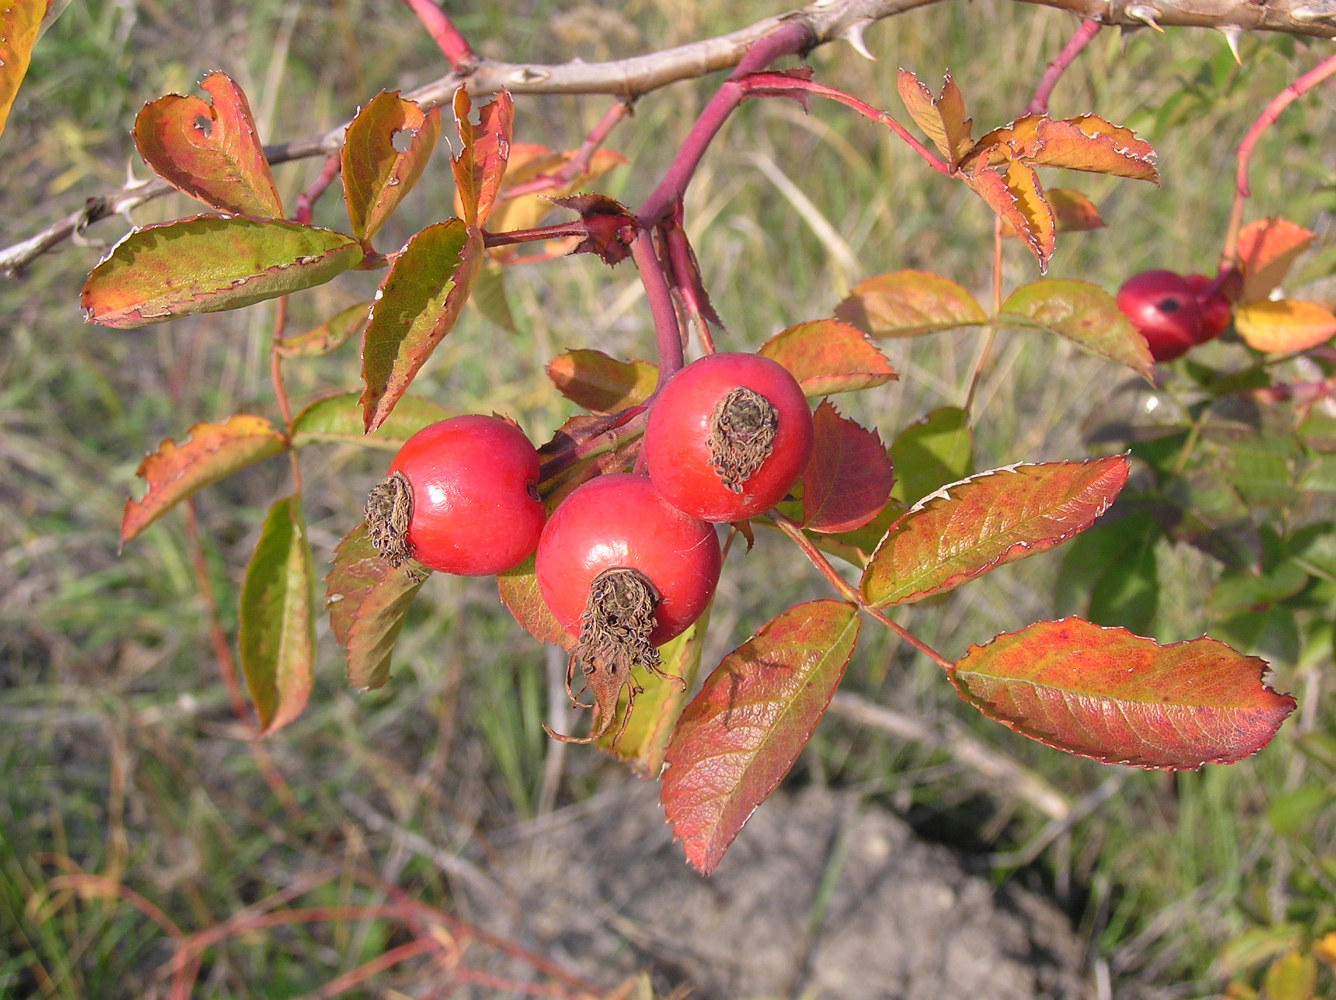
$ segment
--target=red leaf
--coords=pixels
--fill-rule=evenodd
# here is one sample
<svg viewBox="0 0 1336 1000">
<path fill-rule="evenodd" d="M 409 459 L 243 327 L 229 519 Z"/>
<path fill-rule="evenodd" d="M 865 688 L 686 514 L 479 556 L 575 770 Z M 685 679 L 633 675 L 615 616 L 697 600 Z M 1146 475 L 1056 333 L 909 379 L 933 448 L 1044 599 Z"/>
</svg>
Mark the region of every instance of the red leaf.
<svg viewBox="0 0 1336 1000">
<path fill-rule="evenodd" d="M 1088 282 L 1066 279 L 1047 279 L 1030 283 L 1015 290 L 1002 304 L 999 320 L 1008 324 L 1039 328 L 1067 338 L 1093 354 L 1130 368 L 1151 382 L 1154 363 L 1145 340 L 1118 307 L 1115 298 L 1098 286 Z"/>
<path fill-rule="evenodd" d="M 940 95 L 934 99 L 927 87 L 917 80 L 913 73 L 900 68 L 897 79 L 899 93 L 911 116 L 953 168 L 971 148 L 972 119 L 966 118 L 963 98 L 948 73 L 945 77 Z"/>
<path fill-rule="evenodd" d="M 885 357 L 858 328 L 833 319 L 802 323 L 780 332 L 760 347 L 758 353 L 782 364 L 797 379 L 807 397 L 871 388 L 898 377 Z"/>
<path fill-rule="evenodd" d="M 508 92 L 503 90 L 490 102 L 479 108 L 479 124 L 475 129 L 469 118 L 471 103 L 467 92 L 462 85 L 455 93 L 453 105 L 457 130 L 462 143 L 460 156 L 451 160 L 465 223 L 480 230 L 486 222 L 499 192 L 506 170 L 514 117 L 513 101 Z"/>
<path fill-rule="evenodd" d="M 642 361 L 621 362 L 600 351 L 590 349 L 571 350 L 556 358 L 546 366 L 548 376 L 561 394 L 592 413 L 611 414 L 643 402 L 653 393 L 657 380 L 658 366 Z"/>
<path fill-rule="evenodd" d="M 362 262 L 361 244 L 344 234 L 277 219 L 266 220 L 205 215 L 137 229 L 127 234 L 91 272 L 80 295 L 86 321 L 123 329 L 135 328 L 179 316 L 238 308 L 321 284 Z"/>
<path fill-rule="evenodd" d="M 283 211 L 272 173 L 257 135 L 255 122 L 244 93 L 227 75 L 217 71 L 206 76 L 199 85 L 211 97 L 211 104 L 193 96 L 167 95 L 146 105 L 137 115 L 132 135 L 142 158 L 157 173 L 176 188 L 224 212 L 268 218 L 282 218 Z"/>
<path fill-rule="evenodd" d="M 962 698 L 1015 731 L 1057 749 L 1105 762 L 1166 769 L 1195 769 L 1206 763 L 1234 763 L 1264 747 L 1296 705 L 1293 697 L 1278 694 L 1261 681 L 1267 664 L 1256 657 L 1245 657 L 1219 641 L 1205 638 L 1163 646 L 1119 628 L 1103 628 L 1077 618 L 1036 624 L 969 649 L 950 674 Z"/>
<path fill-rule="evenodd" d="M 431 571 L 412 562 L 392 569 L 369 542 L 364 522 L 347 534 L 335 549 L 332 567 L 326 578 L 326 603 L 333 635 L 346 654 L 348 683 L 356 689 L 365 690 L 383 686 L 389 678 L 391 655 L 409 606 Z"/>
<path fill-rule="evenodd" d="M 1284 279 L 1294 261 L 1316 238 L 1313 233 L 1283 218 L 1276 217 L 1252 221 L 1241 229 L 1238 239 L 1238 261 L 1245 280 L 1240 301 L 1249 302 L 1267 300 L 1270 294 Z"/>
<path fill-rule="evenodd" d="M 271 733 L 295 719 L 306 706 L 311 688 L 315 653 L 314 574 L 311 551 L 298 496 L 281 499 L 270 508 L 245 576 L 240 597 L 238 647 L 241 666 L 262 733 Z"/>
<path fill-rule="evenodd" d="M 855 422 L 841 416 L 827 399 L 817 407 L 814 416 L 814 439 L 812 456 L 802 477 L 803 527 L 816 532 L 831 534 L 854 530 L 872 521 L 887 503 L 893 481 L 891 460 L 877 432 L 864 429 Z"/>
<path fill-rule="evenodd" d="M 361 398 L 366 431 L 374 431 L 387 417 L 436 346 L 452 329 L 468 298 L 482 261 L 483 241 L 479 231 L 454 218 L 419 231 L 403 248 L 380 286 L 363 339 L 362 375 L 365 387 Z"/>
<path fill-rule="evenodd" d="M 1045 551 L 1088 528 L 1107 508 L 1126 482 L 1129 462 L 1124 455 L 1086 461 L 1014 466 L 983 473 L 926 497 L 900 520 L 876 551 L 862 578 L 862 593 L 868 604 L 876 607 L 915 602 L 956 587 L 999 566 Z"/>
<path fill-rule="evenodd" d="M 858 638 L 859 620 L 854 606 L 824 599 L 799 605 L 772 619 L 752 638 L 724 658 L 683 713 L 666 754 L 667 768 L 662 777 L 661 800 L 675 837 L 683 841 L 687 860 L 703 874 L 711 873 L 755 808 L 776 788 L 811 735 L 841 679 Z"/>
<path fill-rule="evenodd" d="M 47 9 L 47 0 L 9 0 L 0 7 L 0 133 L 3 133 L 9 112 L 29 65 L 31 52 L 40 32 L 41 21 Z"/>
<path fill-rule="evenodd" d="M 400 98 L 397 92 L 381 92 L 362 109 L 347 127 L 341 155 L 341 171 L 346 203 L 353 232 L 361 241 L 369 240 L 418 181 L 439 138 L 441 113 L 434 107 L 425 113 L 416 103 Z M 402 152 L 395 148 L 395 138 L 401 135 L 408 137 Z"/>
<path fill-rule="evenodd" d="M 962 326 L 979 325 L 987 322 L 987 316 L 970 293 L 956 282 L 934 273 L 901 269 L 861 281 L 835 310 L 837 317 L 876 337 L 908 337 Z"/>
<path fill-rule="evenodd" d="M 198 424 L 190 428 L 187 438 L 180 445 L 165 439 L 155 452 L 145 458 L 135 473 L 147 483 L 148 491 L 142 499 L 127 501 L 123 514 L 120 539 L 122 544 L 134 538 L 155 520 L 182 500 L 203 488 L 241 469 L 282 453 L 288 446 L 287 438 L 263 417 L 235 414 L 222 424 Z"/>
</svg>

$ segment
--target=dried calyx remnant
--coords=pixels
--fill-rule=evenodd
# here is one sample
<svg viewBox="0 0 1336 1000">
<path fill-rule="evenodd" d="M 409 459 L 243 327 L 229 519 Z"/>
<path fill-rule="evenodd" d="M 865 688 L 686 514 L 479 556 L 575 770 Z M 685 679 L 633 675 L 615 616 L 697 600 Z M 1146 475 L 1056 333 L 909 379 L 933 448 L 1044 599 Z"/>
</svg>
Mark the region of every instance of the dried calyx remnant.
<svg viewBox="0 0 1336 1000">
<path fill-rule="evenodd" d="M 720 399 L 710 417 L 707 444 L 712 465 L 724 486 L 734 493 L 741 493 L 745 484 L 771 454 L 778 422 L 778 411 L 767 398 L 747 387 L 737 387 Z"/>
<path fill-rule="evenodd" d="M 626 728 L 636 694 L 643 692 L 632 677 L 631 668 L 635 663 L 652 673 L 681 683 L 681 679 L 661 671 L 659 653 L 650 642 L 650 636 L 656 626 L 655 611 L 660 601 L 660 595 L 649 579 L 637 569 L 614 567 L 603 571 L 593 580 L 581 622 L 581 632 L 567 662 L 566 688 L 573 704 L 580 704 L 571 686 L 577 665 L 584 678 L 584 688 L 592 692 L 595 725 L 591 735 L 585 738 L 564 736 L 544 727 L 552 737 L 566 742 L 591 743 L 604 736 L 613 726 L 621 693 L 625 688 L 628 694 L 623 722 L 612 740 L 615 746 Z"/>
<path fill-rule="evenodd" d="M 392 568 L 397 568 L 412 556 L 406 537 L 413 510 L 413 497 L 410 482 L 402 472 L 396 471 L 370 490 L 364 510 L 369 542 Z"/>
</svg>

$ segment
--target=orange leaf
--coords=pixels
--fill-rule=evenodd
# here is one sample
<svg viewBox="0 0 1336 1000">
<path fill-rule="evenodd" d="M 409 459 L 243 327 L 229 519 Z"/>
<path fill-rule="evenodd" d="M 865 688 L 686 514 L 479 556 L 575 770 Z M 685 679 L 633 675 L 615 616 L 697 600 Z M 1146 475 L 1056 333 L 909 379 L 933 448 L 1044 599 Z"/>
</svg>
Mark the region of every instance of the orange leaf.
<svg viewBox="0 0 1336 1000">
<path fill-rule="evenodd" d="M 513 101 L 507 91 L 500 91 L 492 101 L 479 107 L 479 126 L 473 126 L 469 118 L 471 104 L 467 91 L 461 86 L 456 92 L 453 103 L 457 130 L 463 145 L 459 158 L 452 158 L 452 166 L 463 211 L 462 217 L 469 226 L 480 228 L 486 223 L 500 189 L 509 155 L 514 113 Z"/>
<path fill-rule="evenodd" d="M 1336 315 L 1326 308 L 1314 302 L 1284 299 L 1247 302 L 1236 309 L 1234 316 L 1235 328 L 1241 338 L 1251 347 L 1260 352 L 1289 353 L 1305 350 L 1323 343 L 1336 334 Z"/>
<path fill-rule="evenodd" d="M 1150 144 L 1137 138 L 1131 130 L 1110 123 L 1092 114 L 1062 121 L 1041 116 L 1027 115 L 982 137 L 965 158 L 967 164 L 999 166 L 1011 160 L 1022 159 L 1035 165 L 1059 167 L 1156 182 L 1159 178 L 1153 165 L 1154 151 Z"/>
<path fill-rule="evenodd" d="M 1294 261 L 1315 239 L 1315 234 L 1285 219 L 1276 217 L 1254 221 L 1244 226 L 1239 233 L 1237 254 L 1240 268 L 1244 276 L 1244 285 L 1240 300 L 1244 302 L 1253 302 L 1267 299 L 1272 291 L 1280 285 Z"/>
<path fill-rule="evenodd" d="M 837 306 L 835 312 L 839 318 L 876 338 L 914 336 L 962 326 L 980 325 L 987 322 L 987 316 L 972 295 L 959 284 L 935 273 L 915 270 L 900 270 L 868 278 L 856 285 L 847 298 Z"/>
<path fill-rule="evenodd" d="M 414 102 L 400 98 L 397 92 L 382 92 L 362 108 L 346 129 L 344 146 L 341 152 L 341 172 L 347 208 L 353 232 L 360 240 L 369 240 L 384 223 L 420 178 L 439 137 L 440 113 L 438 107 L 425 112 Z M 407 137 L 402 152 L 394 144 L 401 137 Z"/>
<path fill-rule="evenodd" d="M 264 418 L 248 415 L 234 415 L 221 424 L 197 424 L 190 428 L 187 438 L 179 445 L 169 439 L 162 442 L 156 451 L 145 458 L 135 473 L 147 483 L 148 491 L 142 499 L 126 501 L 120 535 L 122 544 L 134 538 L 155 520 L 182 500 L 203 488 L 243 468 L 282 453 L 289 446 L 286 437 Z"/>
<path fill-rule="evenodd" d="M 1075 190 L 1060 188 L 1048 188 L 1045 192 L 1045 198 L 1054 214 L 1057 232 L 1069 232 L 1086 231 L 1102 228 L 1105 224 L 1093 202 L 1083 194 Z M 1004 222 L 1002 235 L 1006 238 L 1016 238 L 1017 234 L 1011 226 Z"/>
<path fill-rule="evenodd" d="M 156 173 L 176 188 L 225 212 L 279 219 L 283 213 L 273 176 L 257 135 L 255 122 L 244 93 L 228 75 L 217 72 L 208 74 L 198 86 L 211 96 L 211 104 L 193 96 L 167 95 L 144 106 L 136 118 L 132 134 L 141 156 Z"/>
<path fill-rule="evenodd" d="M 1025 736 L 1066 752 L 1110 763 L 1165 769 L 1195 769 L 1206 763 L 1233 763 L 1265 747 L 1295 705 L 1293 697 L 1278 694 L 1262 682 L 1266 662 L 1240 654 L 1223 643 L 1205 638 L 1163 646 L 1119 628 L 1104 628 L 1076 618 L 1040 623 L 971 647 L 949 675 L 961 696 L 985 714 Z"/>
<path fill-rule="evenodd" d="M 1055 245 L 1055 223 L 1034 171 L 1021 160 L 1009 160 L 1004 174 L 988 167 L 964 176 L 965 181 L 989 206 L 1002 221 L 1016 232 L 1039 263 L 1041 272 L 1045 272 Z"/>
<path fill-rule="evenodd" d="M 963 97 L 948 73 L 945 77 L 940 95 L 934 99 L 926 86 L 919 82 L 912 72 L 900 68 L 897 80 L 899 94 L 911 116 L 954 169 L 972 145 L 971 135 L 972 119 L 966 118 Z"/>
<path fill-rule="evenodd" d="M 39 34 L 41 22 L 47 8 L 47 0 L 9 0 L 0 7 L 0 134 L 4 129 L 9 112 L 29 65 L 31 52 Z"/>
<path fill-rule="evenodd" d="M 554 208 L 550 199 L 563 197 L 587 188 L 590 183 L 627 161 L 624 155 L 602 148 L 594 152 L 586 169 L 575 175 L 568 183 L 546 189 L 541 193 L 512 196 L 510 191 L 546 175 L 555 174 L 574 158 L 575 151 L 552 152 L 545 146 L 529 144 L 512 144 L 503 183 L 487 227 L 492 232 L 506 232 L 536 227 Z M 456 212 L 463 210 L 456 198 Z"/>
<path fill-rule="evenodd" d="M 549 378 L 561 394 L 592 413 L 611 414 L 643 402 L 652 394 L 657 382 L 658 370 L 656 365 L 642 361 L 621 362 L 600 351 L 589 349 L 566 351 L 545 367 Z"/>
<path fill-rule="evenodd" d="M 782 364 L 798 381 L 806 396 L 813 397 L 839 392 L 859 390 L 882 384 L 898 377 L 886 358 L 859 329 L 834 319 L 827 319 L 798 324 L 778 333 L 759 348 L 758 353 Z"/>
</svg>

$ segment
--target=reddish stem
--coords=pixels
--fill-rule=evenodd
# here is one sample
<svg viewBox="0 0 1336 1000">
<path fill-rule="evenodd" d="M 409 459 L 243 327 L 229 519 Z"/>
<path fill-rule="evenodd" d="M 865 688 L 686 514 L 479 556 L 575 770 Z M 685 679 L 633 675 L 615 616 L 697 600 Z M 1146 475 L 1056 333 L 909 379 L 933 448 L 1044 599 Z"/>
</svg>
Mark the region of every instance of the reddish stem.
<svg viewBox="0 0 1336 1000">
<path fill-rule="evenodd" d="M 1238 235 L 1242 224 L 1244 204 L 1250 193 L 1248 174 L 1250 159 L 1254 148 L 1264 132 L 1275 123 L 1283 110 L 1291 103 L 1336 72 L 1336 54 L 1332 54 L 1281 91 L 1267 106 L 1249 129 L 1237 149 L 1236 192 L 1221 259 L 1221 271 L 1237 264 Z"/>
<path fill-rule="evenodd" d="M 660 181 L 636 213 L 647 228 L 668 217 L 674 205 L 680 202 L 707 148 L 724 123 L 746 96 L 739 79 L 762 69 L 781 56 L 802 52 L 817 41 L 805 26 L 793 19 L 782 23 L 773 31 L 756 41 L 702 111 Z"/>
<path fill-rule="evenodd" d="M 643 229 L 632 244 L 632 255 L 644 287 L 653 319 L 657 343 L 659 368 L 656 393 L 670 377 L 684 366 L 683 336 L 667 278 L 655 248 L 652 230 Z"/>
<path fill-rule="evenodd" d="M 757 73 L 738 81 L 746 96 L 792 96 L 791 92 L 807 93 L 833 100 L 849 107 L 873 121 L 888 128 L 908 145 L 935 170 L 945 175 L 951 175 L 953 169 L 929 150 L 888 113 L 874 107 L 840 90 L 809 80 L 777 74 Z"/>
<path fill-rule="evenodd" d="M 433 0 L 404 0 L 407 6 L 413 11 L 447 59 L 454 71 L 462 73 L 473 67 L 477 60 L 475 55 L 468 43 L 454 26 L 451 20 L 436 4 Z"/>
<path fill-rule="evenodd" d="M 439 947 L 438 943 L 429 937 L 420 937 L 393 948 L 330 980 L 316 992 L 306 995 L 313 1000 L 327 1000 L 344 993 L 375 975 L 413 958 L 430 952 Z"/>
<path fill-rule="evenodd" d="M 690 246 L 682 224 L 680 204 L 666 232 L 666 243 L 675 286 L 681 297 L 689 317 L 693 320 L 704 352 L 708 354 L 715 351 L 713 342 L 698 294 L 699 284 L 698 269 L 693 261 Z"/>
<path fill-rule="evenodd" d="M 315 204 L 341 172 L 341 154 L 337 152 L 328 156 L 320 173 L 310 186 L 298 196 L 296 209 L 293 216 L 294 221 L 306 225 L 310 224 Z"/>
<path fill-rule="evenodd" d="M 583 220 L 578 220 L 573 222 L 568 222 L 501 233 L 484 232 L 484 242 L 487 247 L 494 247 L 557 239 L 588 236 L 588 230 Z"/>
<path fill-rule="evenodd" d="M 555 172 L 541 175 L 504 191 L 504 197 L 508 199 L 563 188 L 589 169 L 594 153 L 600 148 L 616 125 L 632 111 L 632 103 L 628 100 L 621 100 L 611 106 L 586 137 L 571 159 Z"/>
<path fill-rule="evenodd" d="M 1042 115 L 1047 114 L 1049 98 L 1056 84 L 1063 73 L 1080 53 L 1099 32 L 1101 24 L 1092 18 L 1083 21 L 1073 36 L 1048 66 L 1027 108 L 1027 114 Z"/>
</svg>

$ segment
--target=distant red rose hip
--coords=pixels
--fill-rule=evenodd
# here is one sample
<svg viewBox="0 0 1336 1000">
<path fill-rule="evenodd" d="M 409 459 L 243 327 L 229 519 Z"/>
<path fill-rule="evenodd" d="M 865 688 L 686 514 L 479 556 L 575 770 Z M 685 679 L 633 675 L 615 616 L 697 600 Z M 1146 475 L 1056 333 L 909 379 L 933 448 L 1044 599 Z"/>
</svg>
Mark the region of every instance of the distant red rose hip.
<svg viewBox="0 0 1336 1000">
<path fill-rule="evenodd" d="M 1202 315 L 1195 291 L 1182 275 L 1168 270 L 1151 270 L 1134 275 L 1123 284 L 1117 294 L 1117 305 L 1146 340 L 1151 354 L 1156 362 L 1169 361 L 1181 356 L 1198 342 L 1202 332 Z"/>
<path fill-rule="evenodd" d="M 1222 284 L 1217 287 L 1215 292 L 1209 296 L 1204 293 L 1216 280 L 1203 274 L 1191 274 L 1184 278 L 1196 297 L 1201 314 L 1201 327 L 1196 343 L 1203 343 L 1220 336 L 1229 325 L 1232 318 L 1232 306 Z"/>
<path fill-rule="evenodd" d="M 741 521 L 770 509 L 786 495 L 807 465 L 813 442 L 813 419 L 801 387 L 782 365 L 758 354 L 720 353 L 706 356 L 684 367 L 668 381 L 651 405 L 642 449 L 650 477 L 661 494 L 678 509 L 709 522 Z"/>
<path fill-rule="evenodd" d="M 538 494 L 539 462 L 535 447 L 517 426 L 497 416 L 468 415 L 439 421 L 409 437 L 392 462 L 386 480 L 372 490 L 366 506 L 369 540 L 394 567 L 411 557 L 430 569 L 459 575 L 488 576 L 513 568 L 534 551 L 547 514 Z"/>
</svg>

